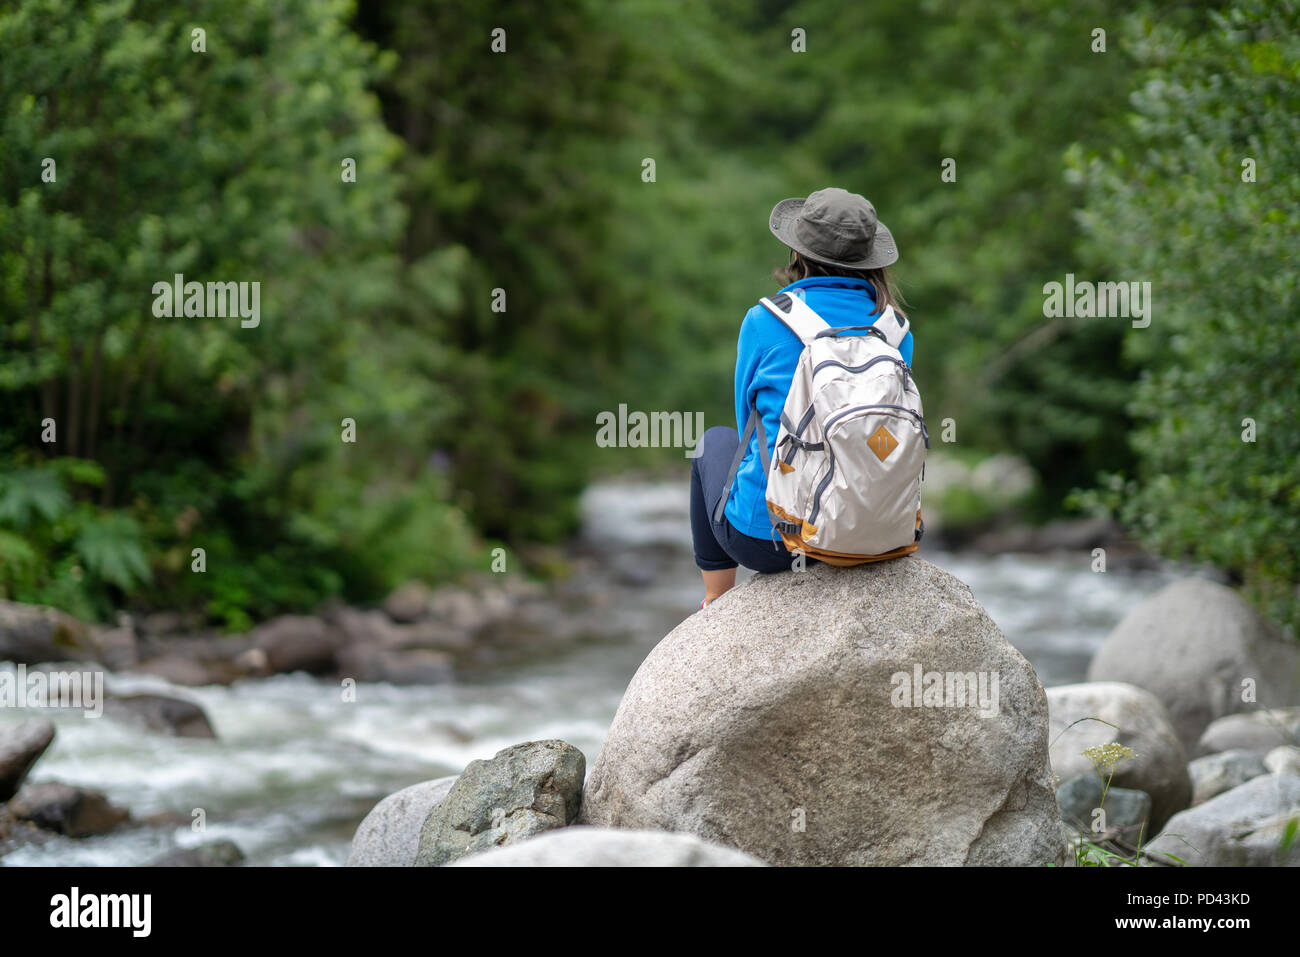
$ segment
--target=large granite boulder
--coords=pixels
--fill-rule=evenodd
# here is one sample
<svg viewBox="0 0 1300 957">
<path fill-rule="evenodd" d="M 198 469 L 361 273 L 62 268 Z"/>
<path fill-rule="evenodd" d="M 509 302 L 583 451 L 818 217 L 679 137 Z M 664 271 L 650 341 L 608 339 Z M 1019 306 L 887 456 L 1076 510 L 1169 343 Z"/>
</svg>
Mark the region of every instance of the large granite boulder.
<svg viewBox="0 0 1300 957">
<path fill-rule="evenodd" d="M 629 685 L 584 793 L 582 821 L 596 826 L 687 832 L 776 864 L 825 865 L 1040 865 L 1059 860 L 1063 845 L 1047 751 L 1047 700 L 1032 668 L 1007 641 L 964 583 L 929 562 L 910 557 L 855 567 L 812 565 L 803 571 L 753 577 L 681 624 L 648 655 Z"/>
<path fill-rule="evenodd" d="M 1088 681 L 1116 681 L 1135 685 L 1155 694 L 1167 708 L 1185 748 L 1193 753 L 1201 734 L 1215 718 L 1264 705 L 1281 706 L 1300 703 L 1300 644 L 1285 637 L 1277 626 L 1262 618 L 1230 588 L 1201 578 L 1174 581 L 1132 610 L 1113 630 L 1095 656 L 1089 668 Z"/>
</svg>

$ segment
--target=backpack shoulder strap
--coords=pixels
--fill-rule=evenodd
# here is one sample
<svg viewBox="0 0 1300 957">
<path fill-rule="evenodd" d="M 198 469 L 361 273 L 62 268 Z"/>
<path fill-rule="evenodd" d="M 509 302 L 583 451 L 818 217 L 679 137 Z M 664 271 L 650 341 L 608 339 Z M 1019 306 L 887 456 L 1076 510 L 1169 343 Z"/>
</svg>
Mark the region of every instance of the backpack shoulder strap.
<svg viewBox="0 0 1300 957">
<path fill-rule="evenodd" d="M 772 299 L 762 298 L 759 302 L 779 319 L 806 345 L 810 343 L 820 334 L 832 334 L 842 329 L 863 328 L 867 326 L 832 327 L 799 297 L 782 293 Z M 893 348 L 898 349 L 911 329 L 907 318 L 887 305 L 882 314 L 870 324 Z"/>
<path fill-rule="evenodd" d="M 786 293 L 782 293 L 772 299 L 764 297 L 759 302 L 782 322 L 806 345 L 812 342 L 821 331 L 829 328 L 829 324 L 805 303 L 800 297 Z"/>
<path fill-rule="evenodd" d="M 892 306 L 887 306 L 884 311 L 873 323 L 873 327 L 883 334 L 886 340 L 893 348 L 898 349 L 910 330 L 910 324 L 907 318 L 894 310 Z"/>
<path fill-rule="evenodd" d="M 758 451 L 765 475 L 771 467 L 765 428 L 757 408 L 752 408 L 745 428 L 740 436 L 739 444 L 728 471 L 721 497 L 716 507 L 713 518 L 714 523 L 721 523 L 738 470 L 747 453 L 751 438 L 756 430 L 758 434 Z"/>
</svg>

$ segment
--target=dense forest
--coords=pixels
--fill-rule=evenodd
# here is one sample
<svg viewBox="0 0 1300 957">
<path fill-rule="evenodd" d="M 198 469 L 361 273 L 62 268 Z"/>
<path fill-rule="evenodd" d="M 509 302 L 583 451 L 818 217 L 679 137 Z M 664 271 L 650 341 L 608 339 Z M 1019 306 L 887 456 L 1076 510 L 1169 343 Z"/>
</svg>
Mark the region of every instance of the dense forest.
<svg viewBox="0 0 1300 957">
<path fill-rule="evenodd" d="M 765 226 L 773 203 L 834 183 L 870 197 L 900 243 L 898 275 L 916 336 L 915 368 L 933 421 L 953 420 L 957 450 L 1018 452 L 1037 470 L 1036 518 L 1086 510 L 1116 515 L 1153 550 L 1217 564 L 1278 621 L 1300 621 L 1300 335 L 1294 250 L 1300 218 L 1300 5 L 1292 0 L 1242 0 L 1229 6 L 1105 0 L 980 3 L 583 0 L 545 8 L 517 0 L 385 0 L 354 5 L 342 0 L 9 0 L 0 9 L 0 596 L 103 619 L 130 605 L 195 608 L 229 629 L 335 596 L 366 602 L 410 578 L 438 581 L 489 564 L 490 549 L 562 542 L 575 531 L 577 495 L 594 474 L 682 468 L 682 450 L 606 450 L 593 441 L 597 413 L 619 407 L 703 413 L 707 425 L 729 424 L 737 325 L 786 260 Z M 1149 322 L 1048 314 L 1044 287 L 1066 279 L 1150 283 Z M 177 278 L 260 283 L 259 320 L 157 314 L 154 287 Z"/>
</svg>

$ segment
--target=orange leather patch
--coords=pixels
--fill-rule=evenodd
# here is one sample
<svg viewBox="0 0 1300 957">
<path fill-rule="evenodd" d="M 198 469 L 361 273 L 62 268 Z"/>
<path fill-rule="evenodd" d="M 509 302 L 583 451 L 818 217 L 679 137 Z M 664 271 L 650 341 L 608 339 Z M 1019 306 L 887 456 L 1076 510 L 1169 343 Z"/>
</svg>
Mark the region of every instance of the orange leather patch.
<svg viewBox="0 0 1300 957">
<path fill-rule="evenodd" d="M 783 474 L 789 474 L 795 470 L 793 466 L 782 460 L 778 460 L 778 467 Z"/>
<path fill-rule="evenodd" d="M 898 441 L 882 424 L 867 440 L 869 446 L 882 462 L 898 447 Z"/>
</svg>

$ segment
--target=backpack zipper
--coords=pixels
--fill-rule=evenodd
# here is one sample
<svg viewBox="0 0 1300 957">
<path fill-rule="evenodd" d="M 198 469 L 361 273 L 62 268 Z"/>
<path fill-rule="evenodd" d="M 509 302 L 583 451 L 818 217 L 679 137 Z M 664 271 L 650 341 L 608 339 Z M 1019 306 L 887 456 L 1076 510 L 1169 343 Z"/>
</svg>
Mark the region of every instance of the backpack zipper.
<svg viewBox="0 0 1300 957">
<path fill-rule="evenodd" d="M 888 356 L 876 356 L 859 366 L 851 367 L 837 360 L 824 360 L 815 366 L 812 373 L 813 378 L 822 369 L 828 366 L 838 366 L 849 372 L 858 373 L 879 362 L 886 361 L 895 363 L 902 369 L 905 375 L 903 386 L 904 394 L 907 390 L 907 381 L 911 376 L 911 369 L 904 361 Z M 804 432 L 812 420 L 815 412 L 815 405 L 810 405 L 806 412 L 799 422 L 793 435 L 795 439 L 801 439 Z M 787 464 L 791 462 L 798 447 L 791 447 L 784 459 Z"/>
<path fill-rule="evenodd" d="M 835 471 L 836 460 L 831 446 L 827 442 L 826 449 L 830 460 L 827 472 L 817 487 L 814 497 L 814 507 L 807 521 L 809 525 L 815 525 L 815 521 L 819 513 L 821 498 Z"/>
<path fill-rule="evenodd" d="M 874 409 L 887 409 L 905 413 L 914 417 L 920 426 L 927 450 L 930 446 L 928 435 L 923 416 L 916 410 L 892 404 L 877 404 L 852 407 L 836 414 L 823 425 L 823 434 L 827 436 L 833 425 L 841 419 L 856 412 Z"/>
<path fill-rule="evenodd" d="M 848 372 L 855 373 L 863 372 L 875 364 L 881 362 L 892 362 L 900 366 L 910 375 L 911 370 L 903 360 L 894 358 L 890 356 L 877 356 L 860 365 L 851 367 L 841 361 L 830 359 L 821 361 L 813 368 L 812 373 L 814 377 L 822 369 L 829 366 L 838 366 Z"/>
<path fill-rule="evenodd" d="M 902 412 L 912 415 L 920 425 L 925 443 L 925 447 L 929 449 L 929 440 L 923 417 L 914 410 L 894 405 L 879 404 L 852 407 L 833 416 L 822 426 L 826 450 L 830 460 L 828 469 L 826 474 L 818 485 L 814 494 L 814 505 L 807 522 L 811 525 L 815 525 L 815 521 L 820 511 L 821 498 L 826 488 L 833 477 L 836 465 L 836 461 L 829 437 L 829 431 L 836 422 L 852 413 L 874 409 L 888 409 Z"/>
</svg>

